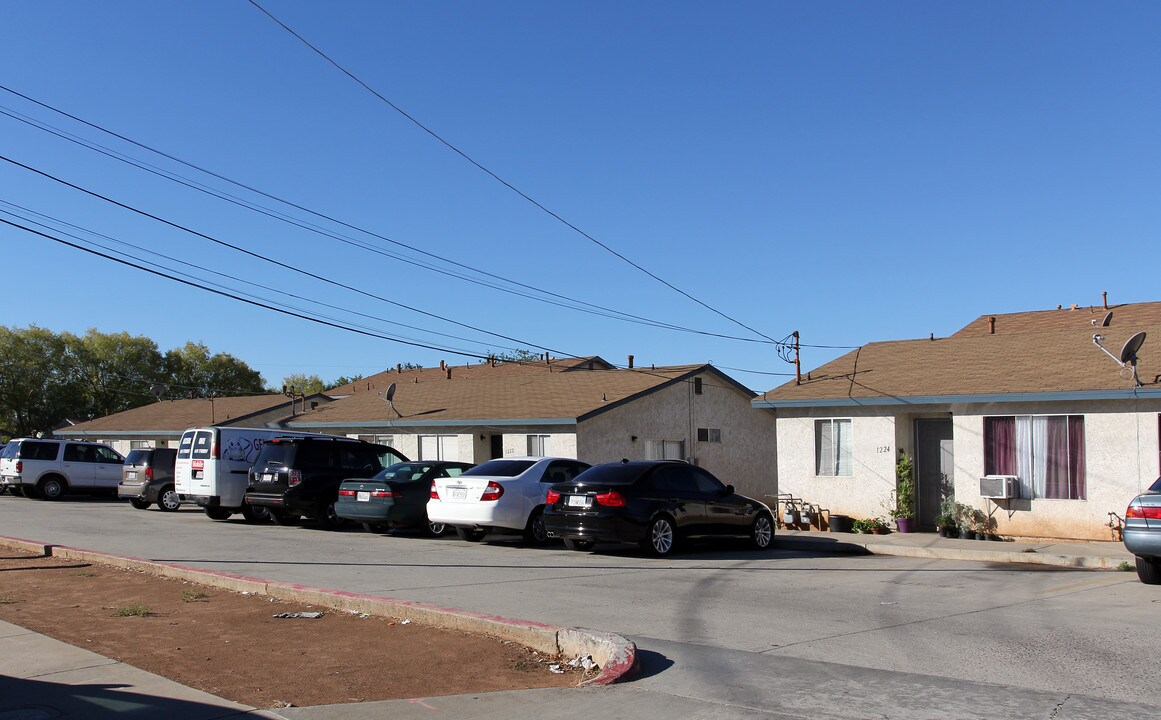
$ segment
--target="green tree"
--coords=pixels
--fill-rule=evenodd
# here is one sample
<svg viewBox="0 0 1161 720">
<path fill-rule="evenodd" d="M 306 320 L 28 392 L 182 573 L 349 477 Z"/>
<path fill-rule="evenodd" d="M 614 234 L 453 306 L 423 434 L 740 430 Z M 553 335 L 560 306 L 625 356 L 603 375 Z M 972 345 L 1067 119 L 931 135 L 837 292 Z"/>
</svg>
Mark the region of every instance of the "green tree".
<svg viewBox="0 0 1161 720">
<path fill-rule="evenodd" d="M 284 377 L 282 383 L 283 387 L 288 391 L 292 390 L 296 392 L 308 395 L 321 392 L 327 387 L 319 376 L 315 374 L 308 376 L 301 373 L 296 373 Z"/>
<path fill-rule="evenodd" d="M 142 336 L 134 337 L 125 332 L 106 334 L 91 328 L 83 337 L 61 334 L 76 361 L 74 367 L 77 383 L 83 390 L 81 417 L 99 417 L 130 409 L 154 401 L 154 396 L 149 389 L 165 379 L 164 358 L 154 341 Z"/>
<path fill-rule="evenodd" d="M 527 349 L 517 349 L 513 351 L 500 353 L 490 353 L 490 355 L 498 361 L 507 362 L 536 362 L 543 359 L 541 354 Z"/>
<path fill-rule="evenodd" d="M 211 354 L 204 343 L 195 343 L 191 341 L 182 347 L 166 352 L 164 362 L 170 387 L 168 395 L 172 397 L 193 398 L 265 393 L 265 383 L 260 373 L 252 369 L 244 362 L 226 353 Z"/>
<path fill-rule="evenodd" d="M 357 374 L 353 376 L 340 376 L 330 383 L 326 384 L 325 389 L 330 389 L 356 382 L 366 377 L 362 374 Z"/>
<path fill-rule="evenodd" d="M 84 393 L 77 381 L 76 357 L 70 351 L 65 338 L 45 329 L 33 326 L 23 329 L 0 326 L 0 421 L 16 436 L 26 436 L 49 432 L 65 418 L 77 413 L 76 399 Z"/>
</svg>

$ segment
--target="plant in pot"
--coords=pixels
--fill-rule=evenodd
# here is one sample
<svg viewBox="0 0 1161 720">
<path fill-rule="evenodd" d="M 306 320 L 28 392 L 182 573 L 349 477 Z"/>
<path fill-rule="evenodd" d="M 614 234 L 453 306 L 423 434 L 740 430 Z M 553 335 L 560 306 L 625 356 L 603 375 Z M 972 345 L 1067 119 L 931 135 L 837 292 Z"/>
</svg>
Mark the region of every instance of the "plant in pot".
<svg viewBox="0 0 1161 720">
<path fill-rule="evenodd" d="M 890 510 L 890 514 L 895 520 L 898 531 L 902 533 L 911 533 L 914 514 L 915 496 L 913 459 L 905 452 L 900 450 L 900 457 L 896 465 L 897 486 L 895 493 L 895 507 Z"/>
<path fill-rule="evenodd" d="M 890 529 L 886 521 L 883 518 L 877 517 L 867 519 L 869 530 L 872 534 L 888 534 Z"/>
<path fill-rule="evenodd" d="M 957 537 L 958 533 L 959 519 L 962 512 L 963 505 L 955 501 L 953 497 L 946 497 L 941 503 L 939 513 L 935 521 L 938 530 L 941 537 Z"/>
</svg>

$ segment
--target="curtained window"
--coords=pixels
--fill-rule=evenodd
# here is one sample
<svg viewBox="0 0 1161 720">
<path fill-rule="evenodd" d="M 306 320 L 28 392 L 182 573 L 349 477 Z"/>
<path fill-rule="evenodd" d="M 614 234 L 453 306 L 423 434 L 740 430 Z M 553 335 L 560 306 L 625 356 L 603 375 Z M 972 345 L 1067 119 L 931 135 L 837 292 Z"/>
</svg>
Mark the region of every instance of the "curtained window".
<svg viewBox="0 0 1161 720">
<path fill-rule="evenodd" d="M 822 419 L 815 422 L 816 458 L 816 475 L 821 476 L 853 476 L 852 460 L 851 419 Z"/>
<path fill-rule="evenodd" d="M 1084 416 L 1024 416 L 988 417 L 984 419 L 985 474 L 1019 476 L 1021 488 L 1021 498 L 1086 499 L 1084 427 Z"/>
</svg>

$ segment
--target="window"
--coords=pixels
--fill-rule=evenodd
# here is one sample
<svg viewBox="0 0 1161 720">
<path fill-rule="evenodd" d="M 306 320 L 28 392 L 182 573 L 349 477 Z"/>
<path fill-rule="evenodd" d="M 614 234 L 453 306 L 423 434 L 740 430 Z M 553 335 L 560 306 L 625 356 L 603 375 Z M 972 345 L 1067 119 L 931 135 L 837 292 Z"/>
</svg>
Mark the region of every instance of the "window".
<svg viewBox="0 0 1161 720">
<path fill-rule="evenodd" d="M 678 460 L 683 460 L 685 456 L 684 441 L 678 440 L 646 440 L 646 459 L 653 460 L 661 460 L 665 459 Z"/>
<path fill-rule="evenodd" d="M 694 377 L 694 393 L 698 395 L 703 394 L 703 382 L 701 377 Z"/>
<path fill-rule="evenodd" d="M 853 422 L 849 419 L 824 419 L 815 421 L 816 471 L 817 476 L 852 476 L 851 426 Z"/>
<path fill-rule="evenodd" d="M 419 460 L 436 460 L 459 461 L 459 444 L 457 435 L 420 435 L 419 440 Z"/>
<path fill-rule="evenodd" d="M 365 435 L 358 435 L 357 438 L 362 441 L 382 445 L 393 446 L 394 442 L 394 435 Z"/>
<path fill-rule="evenodd" d="M 1020 480 L 1022 498 L 1086 499 L 1084 425 L 1084 416 L 1061 416 L 1024 416 L 988 417 L 984 419 L 985 474 L 1016 475 Z"/>
<path fill-rule="evenodd" d="M 527 455 L 534 457 L 546 457 L 550 455 L 551 439 L 551 435 L 527 435 Z"/>
<path fill-rule="evenodd" d="M 717 428 L 698 428 L 697 433 L 697 440 L 700 442 L 712 442 L 721 443 L 721 430 Z"/>
<path fill-rule="evenodd" d="M 154 441 L 135 440 L 131 440 L 130 443 L 130 450 L 145 449 L 150 449 L 154 447 Z"/>
</svg>

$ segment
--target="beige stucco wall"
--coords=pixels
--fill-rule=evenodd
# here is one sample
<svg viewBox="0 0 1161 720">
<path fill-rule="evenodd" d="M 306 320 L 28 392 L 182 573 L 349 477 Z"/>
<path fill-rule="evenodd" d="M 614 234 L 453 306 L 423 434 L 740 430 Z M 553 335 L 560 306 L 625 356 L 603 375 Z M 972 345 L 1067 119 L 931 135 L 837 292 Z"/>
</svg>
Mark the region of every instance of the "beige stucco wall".
<svg viewBox="0 0 1161 720">
<path fill-rule="evenodd" d="M 578 426 L 577 445 L 580 459 L 593 463 L 646 458 L 646 439 L 684 440 L 687 457 L 696 458 L 697 463 L 740 492 L 760 499 L 777 492 L 778 484 L 773 412 L 751 408 L 751 397 L 716 375 L 702 374 L 702 395 L 694 394 L 692 382 L 677 383 L 583 421 Z M 715 428 L 721 430 L 721 443 L 696 442 L 697 428 Z"/>
<path fill-rule="evenodd" d="M 530 433 L 505 433 L 503 439 L 504 457 L 528 456 L 528 434 L 546 435 L 550 437 L 547 452 L 547 456 L 558 457 L 577 458 L 577 441 L 575 432 L 568 433 L 542 431 Z"/>
</svg>

